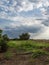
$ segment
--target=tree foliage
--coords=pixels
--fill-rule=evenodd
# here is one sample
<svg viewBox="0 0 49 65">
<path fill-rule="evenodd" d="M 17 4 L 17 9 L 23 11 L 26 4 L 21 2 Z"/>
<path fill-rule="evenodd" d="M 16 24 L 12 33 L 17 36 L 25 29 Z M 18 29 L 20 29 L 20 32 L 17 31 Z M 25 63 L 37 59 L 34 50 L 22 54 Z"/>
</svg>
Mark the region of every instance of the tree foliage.
<svg viewBox="0 0 49 65">
<path fill-rule="evenodd" d="M 2 36 L 2 30 L 0 30 L 0 52 L 5 52 L 6 51 L 8 47 L 7 46 L 7 42 L 6 38 L 8 37 L 4 36 L 6 35 Z"/>
<path fill-rule="evenodd" d="M 27 33 L 23 33 L 18 37 L 22 40 L 28 40 L 30 37 L 31 36 Z"/>
<path fill-rule="evenodd" d="M 0 37 L 1 39 L 2 32 L 1 28 L 0 31 Z"/>
<path fill-rule="evenodd" d="M 3 38 L 4 40 L 8 41 L 9 39 L 6 33 L 5 35 L 4 33 Z"/>
</svg>

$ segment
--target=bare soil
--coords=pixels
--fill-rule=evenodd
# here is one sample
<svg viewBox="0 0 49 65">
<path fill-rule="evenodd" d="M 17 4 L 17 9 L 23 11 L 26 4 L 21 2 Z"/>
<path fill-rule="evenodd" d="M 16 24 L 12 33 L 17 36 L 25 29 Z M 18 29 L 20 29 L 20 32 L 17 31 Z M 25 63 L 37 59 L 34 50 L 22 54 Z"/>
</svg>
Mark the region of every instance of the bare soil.
<svg viewBox="0 0 49 65">
<path fill-rule="evenodd" d="M 4 58 L 4 53 L 0 53 L 0 65 L 49 65 L 49 56 L 42 56 L 37 58 L 33 58 L 32 55 L 33 54 L 19 54 L 13 53 L 13 55 L 11 59 L 8 59 Z"/>
</svg>

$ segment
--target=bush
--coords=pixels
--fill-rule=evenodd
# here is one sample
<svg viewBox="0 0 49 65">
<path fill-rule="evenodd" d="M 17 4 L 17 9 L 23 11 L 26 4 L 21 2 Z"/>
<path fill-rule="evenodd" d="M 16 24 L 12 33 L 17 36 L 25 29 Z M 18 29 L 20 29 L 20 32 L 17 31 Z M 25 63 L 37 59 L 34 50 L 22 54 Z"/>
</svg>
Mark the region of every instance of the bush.
<svg viewBox="0 0 49 65">
<path fill-rule="evenodd" d="M 0 52 L 4 52 L 7 51 L 8 45 L 7 47 L 7 42 L 3 39 L 1 39 L 0 42 Z"/>
<path fill-rule="evenodd" d="M 12 53 L 8 51 L 8 53 L 7 51 L 4 55 L 4 58 L 8 60 L 12 58 L 13 54 Z"/>
<path fill-rule="evenodd" d="M 32 57 L 35 58 L 45 55 L 49 55 L 48 54 L 46 51 L 44 51 L 40 50 L 42 51 L 38 50 L 34 52 L 33 53 Z"/>
<path fill-rule="evenodd" d="M 7 51 L 8 46 L 7 45 L 7 37 L 8 39 L 7 35 L 2 36 L 2 30 L 0 30 L 0 52 L 4 52 Z"/>
</svg>

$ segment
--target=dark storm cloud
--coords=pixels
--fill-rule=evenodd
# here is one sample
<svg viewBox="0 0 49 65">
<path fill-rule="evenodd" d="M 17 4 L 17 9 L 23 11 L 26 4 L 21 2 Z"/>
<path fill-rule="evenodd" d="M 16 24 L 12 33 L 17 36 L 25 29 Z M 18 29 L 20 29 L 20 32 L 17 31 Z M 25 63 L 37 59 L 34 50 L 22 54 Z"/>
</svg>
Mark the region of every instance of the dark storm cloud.
<svg viewBox="0 0 49 65">
<path fill-rule="evenodd" d="M 45 26 L 49 26 L 49 19 L 47 20 L 45 20 L 41 23 L 44 24 Z"/>
<path fill-rule="evenodd" d="M 29 33 L 34 33 L 32 34 L 37 33 L 40 31 L 41 33 L 43 28 L 42 26 L 37 26 L 39 25 L 35 26 L 37 25 L 33 26 L 21 26 L 14 29 L 15 28 L 5 27 L 5 29 L 3 33 L 6 34 L 11 38 L 15 38 L 19 36 L 20 34 L 28 32 Z"/>
<path fill-rule="evenodd" d="M 39 2 L 39 0 L 28 0 L 31 2 L 35 3 Z"/>
</svg>

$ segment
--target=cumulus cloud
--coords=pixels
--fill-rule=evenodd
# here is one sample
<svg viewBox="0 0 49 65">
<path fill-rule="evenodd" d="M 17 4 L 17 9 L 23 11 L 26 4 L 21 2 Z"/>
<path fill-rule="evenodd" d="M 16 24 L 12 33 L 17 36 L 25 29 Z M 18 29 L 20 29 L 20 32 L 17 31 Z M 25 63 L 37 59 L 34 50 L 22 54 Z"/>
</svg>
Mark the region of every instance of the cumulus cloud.
<svg viewBox="0 0 49 65">
<path fill-rule="evenodd" d="M 48 32 L 49 28 L 49 0 L 0 0 L 0 25 L 1 23 L 0 28 L 3 28 L 4 29 L 4 33 L 7 33 L 11 38 L 11 36 L 14 37 L 19 35 L 20 33 L 25 32 L 29 32 L 31 36 L 32 39 L 33 37 L 36 38 L 40 38 L 44 39 L 42 38 L 48 39 L 49 37 L 48 38 L 49 33 L 48 35 L 49 31 Z M 32 14 L 31 16 L 29 15 Z M 16 35 L 13 35 L 14 34 Z"/>
<path fill-rule="evenodd" d="M 49 19 L 45 20 L 41 23 L 44 24 L 45 26 L 49 26 Z"/>
<path fill-rule="evenodd" d="M 45 27 L 44 31 L 40 33 L 35 36 L 34 35 L 34 39 L 49 39 L 49 27 Z"/>
<path fill-rule="evenodd" d="M 45 10 L 46 12 L 48 5 L 49 7 L 49 1 L 47 0 L 39 0 L 41 1 L 37 0 L 24 0 L 26 1 L 22 0 L 1 0 L 0 3 L 0 10 L 1 8 L 0 12 L 4 12 L 3 11 L 8 15 L 12 15 L 10 16 L 15 15 L 19 15 L 18 11 L 19 12 L 25 11 L 23 12 L 25 12 L 33 10 L 37 8 L 37 9 L 40 8 L 40 9 L 43 15 L 43 12 L 45 15 Z"/>
</svg>

